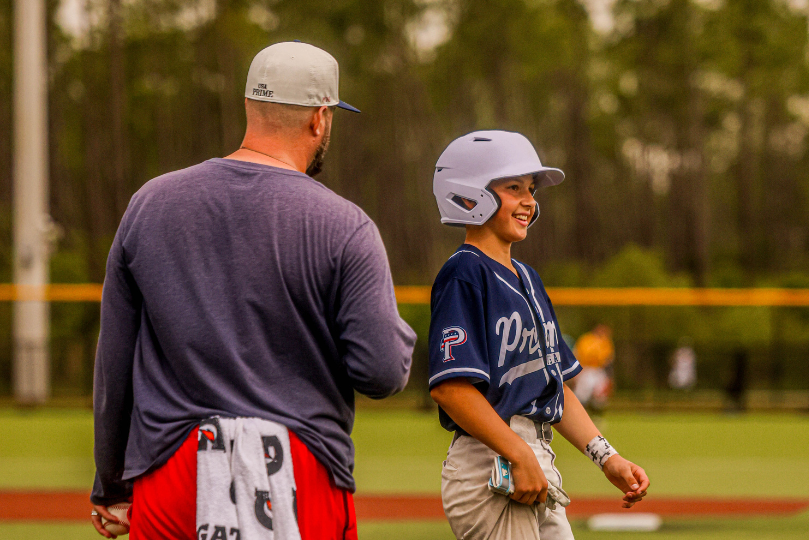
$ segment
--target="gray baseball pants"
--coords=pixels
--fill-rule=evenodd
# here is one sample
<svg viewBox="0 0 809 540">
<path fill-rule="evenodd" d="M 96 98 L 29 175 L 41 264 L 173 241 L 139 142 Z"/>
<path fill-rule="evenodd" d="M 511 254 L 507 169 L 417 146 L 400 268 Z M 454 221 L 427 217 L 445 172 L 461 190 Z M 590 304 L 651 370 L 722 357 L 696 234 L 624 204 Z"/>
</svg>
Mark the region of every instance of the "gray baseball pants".
<svg viewBox="0 0 809 540">
<path fill-rule="evenodd" d="M 470 435 L 454 438 L 443 465 L 441 490 L 443 506 L 451 528 L 456 537 L 461 540 L 573 540 L 573 534 L 564 509 L 559 505 L 552 511 L 545 508 L 544 504 L 524 505 L 502 495 L 490 492 L 487 486 L 496 453 Z M 559 487 L 563 487 L 561 475 L 554 465 L 555 456 L 549 444 L 551 439 L 549 426 L 544 435 L 537 436 L 536 424 L 527 418 L 515 416 L 510 421 L 511 428 L 532 448 L 547 479 Z"/>
</svg>

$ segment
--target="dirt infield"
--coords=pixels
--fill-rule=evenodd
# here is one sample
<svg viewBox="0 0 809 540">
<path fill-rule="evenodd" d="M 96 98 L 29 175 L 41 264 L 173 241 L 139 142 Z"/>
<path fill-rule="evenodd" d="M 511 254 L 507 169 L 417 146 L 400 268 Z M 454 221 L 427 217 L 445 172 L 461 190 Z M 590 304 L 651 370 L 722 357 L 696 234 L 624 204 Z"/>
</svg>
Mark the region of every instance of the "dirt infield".
<svg viewBox="0 0 809 540">
<path fill-rule="evenodd" d="M 789 499 L 752 502 L 741 499 L 650 498 L 632 509 L 622 509 L 618 498 L 575 497 L 567 510 L 569 516 L 574 519 L 602 513 L 623 512 L 653 512 L 665 517 L 732 517 L 794 514 L 809 508 L 809 499 Z M 91 508 L 88 492 L 70 492 L 0 491 L 0 521 L 83 521 L 88 519 Z M 402 495 L 358 495 L 354 498 L 358 520 L 422 520 L 445 519 L 440 499 L 436 496 Z"/>
<path fill-rule="evenodd" d="M 568 516 L 572 518 L 583 518 L 602 513 L 625 512 L 650 512 L 665 516 L 694 517 L 719 517 L 769 515 L 787 515 L 797 513 L 809 507 L 809 500 L 799 500 L 789 499 L 774 501 L 758 502 L 753 506 L 749 501 L 735 499 L 650 498 L 630 509 L 621 508 L 621 498 L 591 498 L 574 496 L 571 504 L 567 509 Z M 381 520 L 429 519 L 445 518 L 439 497 L 421 496 L 366 496 L 356 496 L 355 502 L 358 519 Z"/>
</svg>

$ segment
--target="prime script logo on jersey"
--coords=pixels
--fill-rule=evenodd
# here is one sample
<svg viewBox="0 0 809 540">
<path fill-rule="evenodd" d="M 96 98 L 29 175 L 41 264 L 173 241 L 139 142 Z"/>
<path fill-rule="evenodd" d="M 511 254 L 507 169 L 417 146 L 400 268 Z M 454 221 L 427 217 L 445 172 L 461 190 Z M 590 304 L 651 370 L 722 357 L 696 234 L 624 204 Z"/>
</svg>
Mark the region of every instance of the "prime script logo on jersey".
<svg viewBox="0 0 809 540">
<path fill-rule="evenodd" d="M 529 355 L 539 352 L 541 358 L 540 343 L 536 327 L 529 329 L 524 327 L 520 313 L 516 311 L 509 317 L 502 317 L 496 321 L 495 334 L 501 337 L 501 345 L 498 360 L 498 367 L 502 367 L 505 362 L 506 354 L 516 349 L 520 343 L 519 352 L 523 351 L 527 344 Z M 555 323 L 551 321 L 541 323 L 544 329 L 545 344 L 548 351 L 546 365 L 551 365 L 559 362 L 559 354 L 551 352 L 556 348 L 558 339 Z"/>
<path fill-rule="evenodd" d="M 467 339 L 467 333 L 462 327 L 456 326 L 446 328 L 442 330 L 442 340 L 440 348 L 444 355 L 443 361 L 446 362 L 456 359 L 452 356 L 452 347 L 461 345 L 465 343 Z"/>
</svg>

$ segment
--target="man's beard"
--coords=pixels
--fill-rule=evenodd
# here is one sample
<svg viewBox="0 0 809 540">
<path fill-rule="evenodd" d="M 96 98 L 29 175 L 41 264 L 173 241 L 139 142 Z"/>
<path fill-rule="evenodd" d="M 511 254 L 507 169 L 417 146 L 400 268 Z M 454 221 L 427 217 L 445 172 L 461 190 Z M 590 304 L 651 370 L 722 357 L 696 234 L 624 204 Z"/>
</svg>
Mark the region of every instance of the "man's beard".
<svg viewBox="0 0 809 540">
<path fill-rule="evenodd" d="M 315 155 L 306 170 L 306 174 L 311 177 L 314 177 L 322 171 L 325 157 L 330 141 L 330 125 L 316 151 Z"/>
</svg>

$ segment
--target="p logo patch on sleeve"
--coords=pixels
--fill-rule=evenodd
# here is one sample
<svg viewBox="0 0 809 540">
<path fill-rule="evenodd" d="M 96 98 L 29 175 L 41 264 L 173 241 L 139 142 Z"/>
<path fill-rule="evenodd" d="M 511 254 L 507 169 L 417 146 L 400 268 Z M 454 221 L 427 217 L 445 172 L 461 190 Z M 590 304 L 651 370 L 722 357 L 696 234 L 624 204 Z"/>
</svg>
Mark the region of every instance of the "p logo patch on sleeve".
<svg viewBox="0 0 809 540">
<path fill-rule="evenodd" d="M 452 347 L 461 345 L 465 343 L 467 339 L 467 332 L 461 327 L 457 326 L 453 326 L 442 329 L 442 340 L 440 348 L 444 355 L 443 362 L 447 362 L 455 359 L 452 353 Z"/>
</svg>

